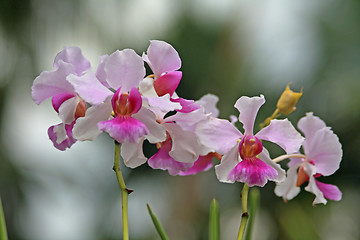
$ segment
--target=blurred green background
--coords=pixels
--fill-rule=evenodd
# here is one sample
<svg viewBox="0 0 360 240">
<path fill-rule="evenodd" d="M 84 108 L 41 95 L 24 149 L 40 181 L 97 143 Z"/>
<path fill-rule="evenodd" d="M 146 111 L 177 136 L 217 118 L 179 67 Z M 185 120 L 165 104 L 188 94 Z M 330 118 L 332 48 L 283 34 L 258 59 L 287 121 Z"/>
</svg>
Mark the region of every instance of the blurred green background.
<svg viewBox="0 0 360 240">
<path fill-rule="evenodd" d="M 119 0 L 100 1 L 94 0 L 61 1 L 25 0 L 0 0 L 0 190 L 10 239 L 52 240 L 121 239 L 121 211 L 120 192 L 112 169 L 113 157 L 113 141 L 104 133 L 94 141 L 76 143 L 71 149 L 61 152 L 54 148 L 47 135 L 47 128 L 60 122 L 49 100 L 38 106 L 31 100 L 30 88 L 35 77 L 45 70 L 51 70 L 54 56 L 66 46 L 78 46 L 96 69 L 100 55 L 110 54 L 117 49 L 132 48 L 139 54 L 146 50 L 152 38 L 167 41 L 177 49 L 182 60 L 183 79 L 176 93 L 185 98 L 198 99 L 209 92 L 219 96 L 220 117 L 227 118 L 231 114 L 238 114 L 233 105 L 240 96 L 265 95 L 267 102 L 261 109 L 257 119 L 258 124 L 273 112 L 278 98 L 290 81 L 292 89 L 304 92 L 295 112 L 288 117 L 295 126 L 299 118 L 310 111 L 324 120 L 340 138 L 344 151 L 341 167 L 334 175 L 324 178 L 324 182 L 337 185 L 343 191 L 343 199 L 339 202 L 329 201 L 327 205 L 312 206 L 313 195 L 303 191 L 293 200 L 285 203 L 273 193 L 274 183 L 270 183 L 261 189 L 261 205 L 254 225 L 254 239 L 360 239 L 360 190 L 359 186 L 360 156 L 359 151 L 360 93 L 360 1 L 324 0 L 314 1 L 202 0 L 135 0 L 131 1 Z M 130 235 L 133 240 L 158 239 L 146 210 L 146 203 L 150 204 L 167 231 L 170 239 L 188 240 L 207 239 L 208 208 L 214 196 L 219 202 L 221 214 L 221 235 L 224 240 L 236 238 L 240 219 L 240 198 L 241 184 L 223 184 L 218 182 L 213 170 L 190 177 L 171 177 L 165 172 L 144 166 L 134 169 L 124 169 L 127 186 L 135 191 L 129 196 Z M 275 149 L 272 158 L 282 153 Z M 147 154 L 155 150 L 146 148 Z"/>
</svg>

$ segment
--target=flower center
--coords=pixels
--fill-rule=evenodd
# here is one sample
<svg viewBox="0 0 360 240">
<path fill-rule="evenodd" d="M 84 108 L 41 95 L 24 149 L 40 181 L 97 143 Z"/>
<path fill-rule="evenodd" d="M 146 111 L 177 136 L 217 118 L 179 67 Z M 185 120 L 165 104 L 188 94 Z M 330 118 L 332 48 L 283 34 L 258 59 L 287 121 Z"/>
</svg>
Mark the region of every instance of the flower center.
<svg viewBox="0 0 360 240">
<path fill-rule="evenodd" d="M 85 115 L 85 113 L 87 109 L 87 105 L 85 101 L 81 99 L 82 100 L 78 103 L 75 113 L 75 117 L 76 119 L 80 117 L 84 117 Z"/>
<path fill-rule="evenodd" d="M 239 148 L 240 155 L 242 159 L 247 158 L 251 158 L 255 157 L 262 152 L 263 148 L 261 141 L 256 137 L 252 135 L 245 135 L 243 139 L 242 139 L 240 143 Z"/>
<path fill-rule="evenodd" d="M 131 89 L 130 93 L 124 92 L 125 93 L 120 93 L 120 89 L 117 90 L 114 95 L 112 99 L 112 105 L 115 117 L 116 116 L 124 116 L 122 117 L 130 116 L 133 114 L 137 113 L 140 109 L 142 105 L 142 101 L 141 96 L 139 92 L 136 88 L 132 88 L 134 89 Z"/>
</svg>

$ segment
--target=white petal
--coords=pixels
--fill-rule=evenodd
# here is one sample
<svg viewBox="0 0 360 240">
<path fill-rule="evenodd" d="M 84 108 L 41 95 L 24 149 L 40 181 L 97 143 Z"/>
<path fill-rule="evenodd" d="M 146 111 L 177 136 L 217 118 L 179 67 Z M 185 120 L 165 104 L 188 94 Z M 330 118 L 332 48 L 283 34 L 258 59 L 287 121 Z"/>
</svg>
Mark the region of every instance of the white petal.
<svg viewBox="0 0 360 240">
<path fill-rule="evenodd" d="M 270 179 L 276 182 L 280 182 L 284 181 L 286 176 L 284 168 L 283 170 L 280 165 L 276 163 L 274 163 L 271 159 L 268 151 L 266 150 L 268 149 L 263 148 L 263 150 L 259 155 L 259 159 L 276 170 L 278 174 L 276 179 Z"/>
<path fill-rule="evenodd" d="M 170 136 L 172 140 L 172 147 L 169 155 L 176 161 L 184 163 L 193 163 L 198 159 L 199 155 L 199 151 L 200 145 L 196 136 L 193 132 L 185 131 L 179 126 L 175 123 L 163 123 Z"/>
<path fill-rule="evenodd" d="M 137 167 L 143 164 L 147 161 L 147 158 L 144 156 L 142 147 L 143 145 L 144 138 L 142 138 L 136 143 L 125 142 L 121 144 L 121 156 L 123 157 L 125 165 L 128 167 L 133 168 Z"/>
<path fill-rule="evenodd" d="M 80 98 L 76 96 L 77 97 L 73 97 L 63 102 L 59 108 L 59 111 L 58 115 L 62 122 L 66 124 L 71 124 L 75 119 L 75 115 L 76 109 L 80 101 Z"/>
<path fill-rule="evenodd" d="M 326 126 L 325 122 L 320 119 L 319 117 L 315 116 L 314 117 L 312 112 L 308 113 L 306 113 L 306 116 L 302 118 L 298 121 L 298 127 L 304 134 L 307 139 L 310 139 L 314 133 L 322 128 L 326 127 Z"/>
<path fill-rule="evenodd" d="M 230 173 L 236 166 L 240 161 L 239 148 L 239 143 L 237 143 L 223 156 L 219 165 L 215 166 L 215 170 L 216 174 L 217 177 L 220 182 L 229 183 L 233 183 L 233 181 L 229 180 L 229 175 Z"/>
<path fill-rule="evenodd" d="M 277 183 L 277 185 L 275 188 L 275 194 L 280 197 L 283 197 L 284 200 L 290 200 L 297 196 L 300 191 L 300 187 L 296 187 L 297 175 L 297 168 L 298 168 L 300 164 L 298 164 L 290 167 L 287 172 L 287 176 L 285 180 L 283 182 Z"/>
<path fill-rule="evenodd" d="M 154 85 L 154 80 L 153 78 L 145 77 L 139 84 L 139 90 L 142 96 L 149 98 L 152 97 L 158 97 L 158 96 L 155 90 Z"/>
<path fill-rule="evenodd" d="M 74 126 L 73 131 L 73 135 L 75 139 L 83 141 L 88 140 L 92 140 L 99 135 L 102 131 L 100 131 L 97 125 L 100 121 L 105 121 L 109 119 L 111 115 L 112 109 L 112 107 L 109 101 L 99 105 L 88 108 L 85 114 L 85 117 L 78 118 Z"/>
<path fill-rule="evenodd" d="M 195 102 L 198 105 L 202 107 L 203 107 L 205 113 L 208 114 L 212 114 L 209 116 L 217 118 L 219 114 L 219 111 L 216 106 L 216 105 L 219 100 L 219 99 L 216 95 L 210 94 L 206 94 L 199 100 Z"/>
<path fill-rule="evenodd" d="M 142 107 L 137 113 L 133 115 L 133 117 L 140 121 L 144 123 L 148 129 L 150 133 L 149 135 L 146 135 L 146 137 L 150 143 L 155 143 L 162 142 L 166 140 L 166 132 L 165 127 L 160 124 L 156 121 L 156 116 L 153 112 L 148 109 L 144 107 Z"/>
<path fill-rule="evenodd" d="M 180 103 L 174 102 L 173 103 L 170 99 L 170 95 L 168 94 L 166 94 L 160 97 L 156 96 L 157 97 L 147 97 L 146 100 L 148 102 L 149 106 L 159 108 L 159 110 L 164 112 L 166 113 L 172 111 L 177 110 L 182 108 Z"/>
<path fill-rule="evenodd" d="M 53 129 L 53 131 L 56 135 L 56 143 L 59 144 L 63 142 L 64 140 L 68 138 L 65 127 L 65 124 L 64 123 L 60 123 L 62 124 L 55 125 Z"/>
</svg>

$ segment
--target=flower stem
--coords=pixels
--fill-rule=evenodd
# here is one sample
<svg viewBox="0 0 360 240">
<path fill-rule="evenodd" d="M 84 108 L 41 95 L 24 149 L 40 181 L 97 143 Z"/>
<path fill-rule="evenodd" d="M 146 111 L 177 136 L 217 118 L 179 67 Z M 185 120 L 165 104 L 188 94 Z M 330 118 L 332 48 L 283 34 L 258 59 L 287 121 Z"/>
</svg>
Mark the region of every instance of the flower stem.
<svg viewBox="0 0 360 240">
<path fill-rule="evenodd" d="M 237 240 L 242 240 L 245 232 L 247 222 L 249 217 L 247 208 L 248 196 L 249 187 L 245 182 L 244 184 L 241 195 L 242 199 L 242 213 L 240 226 L 238 235 Z"/>
<path fill-rule="evenodd" d="M 276 158 L 272 160 L 272 161 L 276 163 L 284 160 L 290 158 L 302 158 L 306 159 L 306 156 L 302 154 L 286 154 L 288 155 L 283 155 Z"/>
<path fill-rule="evenodd" d="M 133 191 L 126 187 L 121 171 L 120 166 L 120 149 L 121 145 L 117 142 L 115 140 L 115 150 L 114 163 L 113 170 L 115 171 L 119 185 L 121 190 L 122 206 L 122 214 L 123 234 L 123 240 L 129 240 L 128 219 L 128 195 Z"/>
</svg>

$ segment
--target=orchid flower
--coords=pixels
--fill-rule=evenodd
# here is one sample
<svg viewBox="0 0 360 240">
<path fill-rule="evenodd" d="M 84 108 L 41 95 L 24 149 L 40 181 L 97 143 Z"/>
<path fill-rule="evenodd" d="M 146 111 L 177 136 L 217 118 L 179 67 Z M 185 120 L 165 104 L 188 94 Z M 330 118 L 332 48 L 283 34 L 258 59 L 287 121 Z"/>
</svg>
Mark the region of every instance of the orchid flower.
<svg viewBox="0 0 360 240">
<path fill-rule="evenodd" d="M 139 83 L 143 78 L 145 74 L 145 70 L 142 58 L 129 48 L 121 51 L 117 51 L 111 55 L 102 59 L 102 64 L 100 64 L 96 74 L 90 73 L 86 76 L 82 78 L 73 75 L 69 80 L 79 92 L 80 96 L 94 105 L 88 111 L 87 116 L 81 119 L 74 127 L 74 137 L 80 140 L 90 140 L 94 138 L 103 131 L 107 132 L 113 138 L 120 143 L 129 142 L 133 143 L 139 141 L 141 137 L 151 132 L 146 124 L 137 118 L 142 117 L 150 124 L 156 122 L 155 115 L 142 107 L 142 97 L 137 87 Z M 108 89 L 104 83 L 104 78 L 111 89 L 116 89 L 115 93 Z M 94 83 L 89 87 L 87 82 Z M 165 138 L 160 135 L 160 139 Z"/>
<path fill-rule="evenodd" d="M 75 122 L 79 117 L 83 117 L 87 108 L 87 104 L 79 95 L 72 85 L 66 80 L 69 75 L 81 76 L 90 69 L 90 63 L 82 54 L 80 49 L 76 47 L 68 47 L 56 55 L 54 62 L 54 71 L 44 71 L 35 79 L 32 88 L 32 97 L 35 103 L 38 104 L 51 97 L 54 110 L 57 112 L 63 123 L 53 126 L 48 129 L 48 134 L 55 147 L 60 150 L 64 150 L 71 147 L 76 141 L 72 135 L 72 129 Z"/>
<path fill-rule="evenodd" d="M 286 180 L 276 186 L 275 191 L 276 195 L 281 196 L 286 200 L 289 200 L 295 197 L 300 191 L 300 186 L 306 182 L 309 182 L 305 190 L 313 193 L 316 197 L 312 204 L 327 203 L 327 199 L 339 201 L 342 197 L 342 193 L 337 186 L 320 182 L 316 178 L 323 176 L 328 176 L 334 173 L 339 167 L 342 156 L 342 152 L 341 145 L 338 138 L 328 126 L 319 118 L 313 115 L 313 113 L 307 113 L 305 117 L 301 118 L 298 123 L 298 128 L 305 134 L 305 140 L 303 144 L 304 155 L 299 154 L 299 157 L 294 158 L 288 163 L 289 167 Z"/>
<path fill-rule="evenodd" d="M 256 116 L 259 109 L 265 102 L 265 98 L 262 94 L 260 97 L 240 97 L 235 104 L 235 108 L 240 112 L 239 121 L 243 124 L 244 134 L 239 131 L 233 124 L 226 120 L 214 118 L 210 118 L 206 121 L 199 122 L 195 130 L 200 139 L 201 143 L 213 149 L 223 156 L 220 164 L 215 167 L 216 175 L 220 182 L 231 183 L 237 181 L 245 183 L 250 187 L 255 185 L 259 186 L 263 186 L 270 180 L 280 182 L 285 179 L 285 171 L 277 164 L 271 160 L 268 152 L 263 146 L 260 140 L 266 140 L 277 144 L 288 153 L 297 152 L 304 140 L 287 119 L 281 120 L 273 120 L 270 125 L 264 128 L 254 135 L 253 130 Z"/>
</svg>

